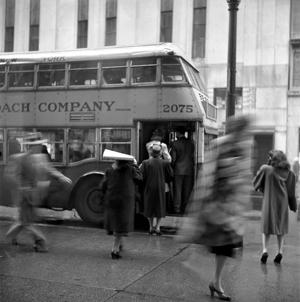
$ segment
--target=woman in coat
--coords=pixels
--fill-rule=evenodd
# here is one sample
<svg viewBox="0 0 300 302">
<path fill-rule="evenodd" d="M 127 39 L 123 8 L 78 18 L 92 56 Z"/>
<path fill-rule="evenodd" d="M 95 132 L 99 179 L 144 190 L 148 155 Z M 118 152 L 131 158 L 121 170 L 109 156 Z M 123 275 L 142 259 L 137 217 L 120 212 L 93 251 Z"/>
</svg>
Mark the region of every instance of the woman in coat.
<svg viewBox="0 0 300 302">
<path fill-rule="evenodd" d="M 270 165 L 262 165 L 254 179 L 254 186 L 255 190 L 263 192 L 262 219 L 262 252 L 261 261 L 264 265 L 267 261 L 268 255 L 268 244 L 270 235 L 277 235 L 278 251 L 274 261 L 277 265 L 281 263 L 283 251 L 283 243 L 284 235 L 288 233 L 288 214 L 289 202 L 290 200 L 292 210 L 296 211 L 295 186 L 295 174 L 290 169 L 290 165 L 287 160 L 286 156 L 281 150 L 273 150 L 270 162 Z"/>
<path fill-rule="evenodd" d="M 240 247 L 242 243 L 244 228 L 244 213 L 249 202 L 251 178 L 250 164 L 251 137 L 249 132 L 250 122 L 250 118 L 246 116 L 239 116 L 228 120 L 226 126 L 227 135 L 212 141 L 211 145 L 201 172 L 201 176 L 196 179 L 190 202 L 187 209 L 187 216 L 191 222 L 183 226 L 181 240 L 194 243 L 205 245 L 211 253 L 215 254 L 215 273 L 213 281 L 209 285 L 209 289 L 212 297 L 216 294 L 219 299 L 227 301 L 231 300 L 230 296 L 225 295 L 222 284 L 222 274 L 226 261 L 227 257 L 234 257 L 236 248 Z"/>
<path fill-rule="evenodd" d="M 128 235 L 128 232 L 133 231 L 134 221 L 135 197 L 136 184 L 142 180 L 142 176 L 137 166 L 131 162 L 124 160 L 116 160 L 112 167 L 107 170 L 102 185 L 102 192 L 104 196 L 106 211 L 105 224 L 108 234 L 114 234 L 114 241 L 111 254 L 112 259 L 117 259 L 121 258 L 120 251 L 122 248 L 122 238 Z"/>
<path fill-rule="evenodd" d="M 141 166 L 141 170 L 143 177 L 143 186 L 144 208 L 144 214 L 148 219 L 150 228 L 149 230 L 149 234 L 161 235 L 160 228 L 161 219 L 166 216 L 166 204 L 165 187 L 165 183 L 169 182 L 173 175 L 172 169 L 169 161 L 161 159 L 161 155 L 162 149 L 160 145 L 154 144 L 150 149 L 150 158 L 142 162 Z M 154 226 L 154 219 L 156 222 Z"/>
</svg>

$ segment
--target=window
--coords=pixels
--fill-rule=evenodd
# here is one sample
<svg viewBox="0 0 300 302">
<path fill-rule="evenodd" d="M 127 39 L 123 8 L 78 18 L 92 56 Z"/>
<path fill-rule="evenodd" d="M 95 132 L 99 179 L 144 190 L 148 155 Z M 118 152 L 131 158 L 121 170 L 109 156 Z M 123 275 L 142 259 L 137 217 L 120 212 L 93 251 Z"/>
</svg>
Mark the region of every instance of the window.
<svg viewBox="0 0 300 302">
<path fill-rule="evenodd" d="M 39 87 L 64 86 L 65 84 L 65 64 L 63 63 L 56 63 L 54 64 L 39 64 L 38 77 L 38 85 Z"/>
<path fill-rule="evenodd" d="M 186 81 L 182 67 L 180 62 L 178 58 L 170 57 L 163 57 L 162 59 L 161 57 L 161 62 L 162 82 L 182 82 Z"/>
<path fill-rule="evenodd" d="M 117 14 L 117 0 L 106 0 L 106 15 L 105 42 L 105 46 L 114 45 L 116 45 L 116 34 Z"/>
<path fill-rule="evenodd" d="M 8 79 L 9 87 L 33 87 L 34 79 L 34 65 L 32 64 L 16 64 L 14 65 L 10 65 L 9 68 Z"/>
<path fill-rule="evenodd" d="M 123 60 L 110 60 L 102 61 L 102 83 L 104 86 L 109 85 L 115 84 L 116 85 L 125 85 L 126 83 L 126 60 L 121 59 Z"/>
<path fill-rule="evenodd" d="M 96 61 L 87 61 L 85 62 L 74 62 L 70 64 L 70 85 L 77 85 L 96 86 L 97 84 L 98 62 Z"/>
<path fill-rule="evenodd" d="M 6 0 L 6 4 L 5 21 L 5 40 L 4 51 L 7 52 L 12 52 L 14 48 L 14 31 L 15 11 L 15 0 Z"/>
<path fill-rule="evenodd" d="M 29 41 L 29 51 L 34 51 L 39 49 L 39 28 L 40 8 L 40 0 L 30 0 L 30 22 Z"/>
<path fill-rule="evenodd" d="M 107 149 L 127 154 L 131 154 L 131 129 L 125 128 L 105 128 L 100 130 L 100 138 L 97 140 L 100 142 L 100 146 L 101 153 L 99 154 L 103 154 L 104 150 Z"/>
<path fill-rule="evenodd" d="M 133 84 L 140 83 L 151 83 L 156 82 L 156 58 L 140 58 L 136 59 L 132 59 L 131 77 L 131 81 Z"/>
<path fill-rule="evenodd" d="M 0 89 L 4 87 L 5 85 L 5 65 L 0 65 Z"/>
<path fill-rule="evenodd" d="M 214 88 L 214 97 L 213 104 L 219 109 L 225 109 L 226 107 L 226 99 L 227 89 L 225 88 Z M 243 106 L 243 98 L 242 96 L 243 92 L 242 88 L 236 88 L 236 94 L 235 92 L 236 97 L 235 102 L 235 109 L 238 110 L 242 110 Z"/>
<path fill-rule="evenodd" d="M 89 0 L 78 0 L 78 19 L 77 38 L 77 48 L 85 48 L 87 47 L 88 27 L 88 16 Z"/>
<path fill-rule="evenodd" d="M 87 129 L 75 129 L 71 128 L 73 129 L 69 129 L 68 136 L 68 146 L 69 162 L 75 162 L 88 158 L 95 157 L 95 149 L 96 133 L 95 129 L 85 128 Z"/>
<path fill-rule="evenodd" d="M 160 41 L 163 42 L 172 42 L 172 33 L 173 13 L 173 0 L 161 0 L 161 15 L 160 34 Z"/>
<path fill-rule="evenodd" d="M 300 88 L 300 40 L 299 42 L 300 36 L 300 1 L 294 0 L 292 0 L 291 3 L 291 38 L 291 54 L 290 79 L 289 88 L 292 90 L 299 90 Z"/>
<path fill-rule="evenodd" d="M 201 80 L 200 75 L 198 71 L 186 62 L 184 60 L 183 63 L 185 67 L 185 69 L 189 75 L 190 81 L 191 79 L 191 84 L 196 88 L 201 91 L 205 91 L 205 86 L 202 79 Z"/>
<path fill-rule="evenodd" d="M 26 147 L 23 143 L 23 137 L 27 135 L 28 134 L 33 132 L 33 129 L 28 129 L 30 128 L 25 129 L 21 128 L 15 128 L 13 129 L 8 129 L 7 134 L 7 153 L 8 155 L 12 155 L 17 153 L 26 151 Z"/>
<path fill-rule="evenodd" d="M 201 57 L 199 58 L 204 58 L 205 54 L 205 42 L 206 20 L 206 0 L 194 0 L 193 24 L 193 36 L 192 53 L 192 57 L 194 58 Z"/>
<path fill-rule="evenodd" d="M 63 162 L 63 155 L 64 133 L 64 129 L 46 129 L 42 128 L 44 129 L 37 129 L 38 132 L 42 133 L 42 135 L 43 139 L 47 139 L 47 143 L 44 144 L 44 152 L 49 154 L 49 159 L 50 161 L 59 163 Z"/>
</svg>

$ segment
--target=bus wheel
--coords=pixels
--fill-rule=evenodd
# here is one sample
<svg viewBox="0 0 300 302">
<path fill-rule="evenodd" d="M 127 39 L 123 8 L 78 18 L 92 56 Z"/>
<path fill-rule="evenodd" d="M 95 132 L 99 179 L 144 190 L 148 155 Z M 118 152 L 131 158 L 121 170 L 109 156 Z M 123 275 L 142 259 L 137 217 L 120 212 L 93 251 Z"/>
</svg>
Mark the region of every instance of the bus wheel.
<svg viewBox="0 0 300 302">
<path fill-rule="evenodd" d="M 99 175 L 93 175 L 85 178 L 79 183 L 79 187 L 76 189 L 75 196 L 75 208 L 82 219 L 87 222 L 95 224 L 102 224 L 104 219 L 104 205 L 100 198 L 100 188 L 99 186 L 103 176 Z"/>
</svg>

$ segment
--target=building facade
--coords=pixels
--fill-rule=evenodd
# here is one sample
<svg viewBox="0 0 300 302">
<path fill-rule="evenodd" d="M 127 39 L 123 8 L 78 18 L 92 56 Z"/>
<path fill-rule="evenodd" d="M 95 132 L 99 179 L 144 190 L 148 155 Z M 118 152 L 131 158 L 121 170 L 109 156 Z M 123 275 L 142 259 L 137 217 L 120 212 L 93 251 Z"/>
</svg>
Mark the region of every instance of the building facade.
<svg viewBox="0 0 300 302">
<path fill-rule="evenodd" d="M 149 44 L 161 42 L 172 42 L 181 48 L 194 62 L 203 76 L 211 102 L 218 106 L 218 120 L 221 134 L 224 130 L 227 71 L 228 28 L 229 17 L 227 0 L 221 0 L 50 0 L 0 0 L 0 52 L 17 52 L 70 50 L 78 48 L 96 49 L 111 45 L 126 45 Z M 237 65 L 236 82 L 237 90 L 236 113 L 253 113 L 255 120 L 254 127 L 255 141 L 258 148 L 258 164 L 265 161 L 267 151 L 272 148 L 280 149 L 286 152 L 290 160 L 299 155 L 300 98 L 300 0 L 242 0 L 239 5 L 237 27 Z"/>
</svg>

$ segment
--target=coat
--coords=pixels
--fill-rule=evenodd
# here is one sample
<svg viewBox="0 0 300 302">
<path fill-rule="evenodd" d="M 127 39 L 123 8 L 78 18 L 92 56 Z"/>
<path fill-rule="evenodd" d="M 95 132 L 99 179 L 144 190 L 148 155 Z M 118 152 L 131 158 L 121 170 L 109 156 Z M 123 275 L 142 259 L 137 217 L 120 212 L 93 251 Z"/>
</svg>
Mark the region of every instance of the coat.
<svg viewBox="0 0 300 302">
<path fill-rule="evenodd" d="M 288 169 L 275 168 L 268 165 L 263 165 L 257 173 L 253 181 L 255 190 L 263 192 L 262 215 L 262 233 L 267 234 L 283 235 L 288 233 L 288 219 L 289 197 L 291 200 L 295 199 L 295 176 L 293 172 Z"/>
<path fill-rule="evenodd" d="M 157 158 L 152 158 L 142 161 L 141 167 L 141 171 L 143 176 L 143 189 L 144 211 L 144 215 L 147 217 L 156 217 L 158 218 L 165 217 L 166 213 L 165 183 L 170 181 L 173 176 L 173 172 L 170 164 L 168 161 Z"/>
<path fill-rule="evenodd" d="M 108 169 L 105 174 L 105 177 L 102 183 L 101 188 L 105 204 L 105 227 L 107 231 L 125 235 L 129 232 L 133 230 L 134 222 L 135 196 L 136 184 L 143 179 L 138 167 L 126 163 L 124 166 L 118 167 L 114 166 Z"/>
<path fill-rule="evenodd" d="M 179 240 L 189 242 L 200 244 L 210 247 L 214 246 L 235 245 L 241 243 L 244 232 L 244 213 L 248 206 L 250 199 L 251 176 L 250 169 L 250 149 L 251 141 L 248 137 L 244 138 L 231 135 L 227 135 L 211 142 L 211 147 L 206 154 L 206 161 L 203 166 L 196 179 L 190 202 L 187 209 L 187 216 L 179 233 Z"/>
<path fill-rule="evenodd" d="M 174 170 L 174 175 L 193 175 L 194 173 L 194 142 L 184 137 L 180 137 L 177 141 L 173 142 L 170 153 L 171 154 L 172 162 Z"/>
</svg>

